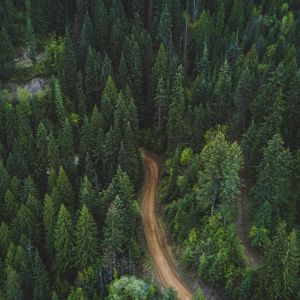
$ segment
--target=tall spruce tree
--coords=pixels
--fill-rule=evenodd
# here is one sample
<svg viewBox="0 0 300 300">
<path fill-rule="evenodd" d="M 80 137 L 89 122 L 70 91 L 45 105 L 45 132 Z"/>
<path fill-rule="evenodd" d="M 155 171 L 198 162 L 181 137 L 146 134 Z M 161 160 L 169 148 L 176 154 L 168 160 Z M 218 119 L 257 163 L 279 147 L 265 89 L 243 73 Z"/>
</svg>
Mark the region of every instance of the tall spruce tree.
<svg viewBox="0 0 300 300">
<path fill-rule="evenodd" d="M 183 83 L 183 69 L 181 65 L 178 68 L 172 90 L 171 99 L 169 109 L 167 126 L 168 138 L 168 148 L 171 154 L 179 145 L 185 143 L 185 122 L 184 118 L 185 108 L 185 99 Z"/>
<path fill-rule="evenodd" d="M 75 235 L 75 264 L 78 270 L 82 270 L 92 266 L 96 266 L 98 263 L 100 258 L 99 247 L 99 235 L 96 223 L 95 222 L 87 207 L 84 205 L 81 210 L 76 226 Z"/>
<path fill-rule="evenodd" d="M 59 213 L 54 232 L 54 247 L 55 251 L 54 262 L 54 267 L 58 275 L 64 275 L 68 278 L 70 278 L 72 268 L 74 260 L 74 246 L 73 227 L 72 220 L 71 216 L 65 206 L 62 203 Z"/>
</svg>

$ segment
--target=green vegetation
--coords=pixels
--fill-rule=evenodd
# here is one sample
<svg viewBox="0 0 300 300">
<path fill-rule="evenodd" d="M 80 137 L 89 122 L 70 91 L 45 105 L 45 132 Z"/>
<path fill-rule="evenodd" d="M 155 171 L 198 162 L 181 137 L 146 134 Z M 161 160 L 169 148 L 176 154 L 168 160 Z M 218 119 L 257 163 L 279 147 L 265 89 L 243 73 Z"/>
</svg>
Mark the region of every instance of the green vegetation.
<svg viewBox="0 0 300 300">
<path fill-rule="evenodd" d="M 299 241 L 300 193 L 300 11 L 297 1 L 219 0 L 206 1 L 152 0 L 147 1 L 105 0 L 1 0 L 0 6 L 0 299 L 176 299 L 176 292 L 171 289 L 162 294 L 156 286 L 141 277 L 140 263 L 144 252 L 144 240 L 137 196 L 143 182 L 144 167 L 140 146 L 163 155 L 165 159 L 161 180 L 161 200 L 169 234 L 180 250 L 183 265 L 209 286 L 219 288 L 231 299 L 298 299 L 300 295 L 300 245 Z M 250 266 L 245 256 L 245 244 L 237 233 L 237 209 L 245 209 L 245 238 L 260 260 Z M 47 84 L 32 92 L 22 88 L 32 80 L 42 78 Z M 243 191 L 247 208 L 236 205 Z M 204 299 L 205 295 L 199 289 L 194 299 Z"/>
</svg>

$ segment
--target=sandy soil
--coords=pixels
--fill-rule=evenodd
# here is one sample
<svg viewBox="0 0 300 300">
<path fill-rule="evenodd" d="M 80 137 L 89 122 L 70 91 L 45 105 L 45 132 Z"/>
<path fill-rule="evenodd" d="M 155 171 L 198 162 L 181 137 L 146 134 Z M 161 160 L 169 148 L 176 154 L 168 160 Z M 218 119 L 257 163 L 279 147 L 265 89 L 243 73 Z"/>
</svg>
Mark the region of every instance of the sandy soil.
<svg viewBox="0 0 300 300">
<path fill-rule="evenodd" d="M 164 288 L 168 288 L 172 287 L 177 293 L 178 300 L 190 300 L 192 296 L 192 293 L 180 277 L 173 263 L 168 250 L 165 234 L 159 223 L 156 212 L 157 204 L 157 193 L 160 171 L 158 160 L 149 154 L 145 153 L 146 179 L 145 179 L 143 203 L 142 208 L 142 215 L 145 233 L 149 249 L 152 256 L 157 276 L 158 279 Z"/>
</svg>

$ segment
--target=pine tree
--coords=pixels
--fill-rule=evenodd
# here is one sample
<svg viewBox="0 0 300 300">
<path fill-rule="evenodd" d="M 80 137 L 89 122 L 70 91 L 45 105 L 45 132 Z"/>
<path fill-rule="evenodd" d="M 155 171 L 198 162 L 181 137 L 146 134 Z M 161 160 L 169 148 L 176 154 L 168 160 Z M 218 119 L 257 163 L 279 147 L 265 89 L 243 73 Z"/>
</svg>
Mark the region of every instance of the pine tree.
<svg viewBox="0 0 300 300">
<path fill-rule="evenodd" d="M 128 75 L 128 70 L 126 61 L 124 55 L 124 53 L 122 52 L 118 68 L 118 86 L 120 89 L 124 89 L 129 80 Z"/>
<path fill-rule="evenodd" d="M 10 266 L 7 266 L 7 272 L 6 270 L 7 276 L 7 277 L 5 281 L 4 289 L 5 293 L 5 298 L 8 300 L 20 300 L 22 299 L 22 295 L 21 282 L 20 276 L 16 271 L 15 269 Z"/>
<path fill-rule="evenodd" d="M 6 218 L 7 221 L 12 221 L 13 219 L 16 215 L 19 207 L 19 203 L 17 202 L 15 197 L 12 192 L 8 189 L 5 194 L 4 199 L 4 214 Z"/>
<path fill-rule="evenodd" d="M 12 44 L 9 36 L 6 29 L 3 26 L 0 32 L 0 42 L 1 40 L 0 47 L 0 63 L 1 67 L 0 72 L 0 78 L 5 80 L 9 79 L 12 75 L 14 70 L 14 52 Z"/>
<path fill-rule="evenodd" d="M 93 214 L 95 212 L 96 204 L 96 192 L 93 187 L 87 175 L 85 175 L 81 181 L 80 188 L 79 200 L 81 205 L 85 205 Z"/>
<path fill-rule="evenodd" d="M 110 40 L 110 47 L 109 51 L 111 54 L 110 56 L 112 60 L 116 65 L 120 58 L 125 40 L 126 34 L 126 29 L 123 25 L 121 21 L 120 16 L 116 16 L 116 18 L 112 24 Z"/>
<path fill-rule="evenodd" d="M 56 141 L 54 137 L 52 132 L 51 131 L 49 137 L 48 135 L 47 144 L 47 148 L 48 146 L 47 153 L 47 159 L 49 163 L 49 167 L 50 165 L 57 172 L 60 165 L 60 158 L 58 146 Z M 53 175 L 53 172 L 52 173 Z"/>
<path fill-rule="evenodd" d="M 99 94 L 99 89 L 98 91 L 99 82 L 96 65 L 96 55 L 94 51 L 93 51 L 91 47 L 89 47 L 87 54 L 85 65 L 85 87 L 87 99 L 87 104 L 88 110 L 92 110 L 92 109 L 95 105 L 97 98 L 98 100 Z"/>
<path fill-rule="evenodd" d="M 156 108 L 156 123 L 158 128 L 161 133 L 164 133 L 166 128 L 166 117 L 168 113 L 168 98 L 166 89 L 166 85 L 163 78 L 161 76 L 156 89 L 156 95 L 155 100 L 156 100 L 155 104 Z"/>
<path fill-rule="evenodd" d="M 81 270 L 86 269 L 91 266 L 96 266 L 100 257 L 99 256 L 99 235 L 96 223 L 95 222 L 87 207 L 84 205 L 81 210 L 76 227 L 75 236 L 75 254 L 76 252 L 75 262 L 77 269 Z"/>
<path fill-rule="evenodd" d="M 67 175 L 64 170 L 63 167 L 60 167 L 58 177 L 56 183 L 55 190 L 56 188 L 55 198 L 52 198 L 58 207 L 63 203 L 68 209 L 73 208 L 74 208 L 75 205 L 73 195 L 73 191 L 72 186 Z"/>
<path fill-rule="evenodd" d="M 263 159 L 258 168 L 257 182 L 253 189 L 253 196 L 256 202 L 267 201 L 271 204 L 274 216 L 291 217 L 290 212 L 286 210 L 286 206 L 289 202 L 291 206 L 293 202 L 291 202 L 293 198 L 291 194 L 292 188 L 291 186 L 292 182 L 292 170 L 293 160 L 290 151 L 284 148 L 282 139 L 280 135 L 275 135 L 268 143 L 264 150 Z"/>
<path fill-rule="evenodd" d="M 57 119 L 59 124 L 62 126 L 62 125 L 65 121 L 66 116 L 66 112 L 63 95 L 62 93 L 60 83 L 59 85 L 58 81 L 55 81 L 55 107 Z"/>
<path fill-rule="evenodd" d="M 245 11 L 244 13 L 245 5 L 244 0 L 234 0 L 232 11 L 230 18 L 231 29 L 234 31 L 242 30 L 243 28 L 244 23 L 245 19 Z"/>
<path fill-rule="evenodd" d="M 144 117 L 145 115 L 142 99 L 143 99 L 142 80 L 143 79 L 142 74 L 142 69 L 141 52 L 139 44 L 135 38 L 132 33 L 129 39 L 127 38 L 125 45 L 125 55 L 128 68 L 128 74 L 130 79 L 129 83 L 134 99 L 136 99 L 137 106 L 140 118 Z"/>
<path fill-rule="evenodd" d="M 82 73 L 79 71 L 77 75 L 77 79 L 76 98 L 76 103 L 77 109 L 81 122 L 83 122 L 87 114 L 87 106 L 85 94 L 84 92 L 83 79 Z"/>
<path fill-rule="evenodd" d="M 298 283 L 297 277 L 298 277 L 300 261 L 300 255 L 299 242 L 297 238 L 297 234 L 295 228 L 290 234 L 288 237 L 286 248 L 285 255 L 283 259 L 283 264 L 284 268 L 283 273 L 283 281 L 284 289 L 286 292 L 286 297 L 287 295 L 292 298 L 296 291 Z"/>
<path fill-rule="evenodd" d="M 17 236 L 19 237 L 23 234 L 32 240 L 32 241 L 36 241 L 37 237 L 37 233 L 38 221 L 32 211 L 25 204 L 21 204 L 20 208 L 18 210 L 16 217 L 14 221 L 14 226 L 16 227 L 15 231 L 17 232 Z"/>
<path fill-rule="evenodd" d="M 55 207 L 55 204 L 52 199 L 47 193 L 45 196 L 43 211 L 43 223 L 45 240 L 46 248 L 49 260 L 51 263 L 54 253 L 54 231 L 57 215 L 58 207 Z"/>
<path fill-rule="evenodd" d="M 98 51 L 103 51 L 109 43 L 109 37 L 110 27 L 109 16 L 103 0 L 97 0 L 96 6 L 95 19 L 95 32 L 96 46 Z"/>
<path fill-rule="evenodd" d="M 103 230 L 104 237 L 103 246 L 104 253 L 103 258 L 103 264 L 105 268 L 109 271 L 109 275 L 112 276 L 114 272 L 118 272 L 120 264 L 120 258 L 123 253 L 123 248 L 125 240 L 125 234 L 123 226 L 122 212 L 120 209 L 119 204 L 120 198 L 117 196 L 114 201 L 109 208 L 106 216 L 104 229 Z"/>
<path fill-rule="evenodd" d="M 108 131 L 113 124 L 114 108 L 116 101 L 118 97 L 118 93 L 115 85 L 113 79 L 109 76 L 108 80 L 107 81 L 102 95 L 101 104 L 101 112 L 102 114 L 101 127 L 105 133 Z"/>
<path fill-rule="evenodd" d="M 111 77 L 113 78 L 113 69 L 112 62 L 110 58 L 106 53 L 102 62 L 101 70 L 100 74 L 101 90 L 103 92 L 106 83 L 110 76 Z"/>
<path fill-rule="evenodd" d="M 225 60 L 224 64 L 219 72 L 218 79 L 215 86 L 214 91 L 215 104 L 214 111 L 214 117 L 215 123 L 224 123 L 228 120 L 228 116 L 229 116 L 232 110 L 233 103 L 232 94 L 232 87 L 231 76 L 228 62 Z"/>
<path fill-rule="evenodd" d="M 60 132 L 59 137 L 60 155 L 64 169 L 68 172 L 69 175 L 73 175 L 75 154 L 74 153 L 74 143 L 73 132 L 70 124 L 68 119 L 66 117 L 66 119 L 62 128 Z"/>
<path fill-rule="evenodd" d="M 68 211 L 62 203 L 59 213 L 54 232 L 54 246 L 55 252 L 54 263 L 54 267 L 57 273 L 61 275 L 66 275 L 68 278 L 70 275 L 70 271 L 72 270 L 73 260 L 73 226 L 71 217 Z"/>
<path fill-rule="evenodd" d="M 29 56 L 33 63 L 36 63 L 36 50 L 37 46 L 36 44 L 36 40 L 32 23 L 32 21 L 31 17 L 28 17 L 27 20 L 27 42 L 29 50 Z"/>
<path fill-rule="evenodd" d="M 242 157 L 241 152 L 237 144 L 235 143 L 231 145 L 226 141 L 224 133 L 219 130 L 217 131 L 209 131 L 206 135 L 206 143 L 201 153 L 200 157 L 202 166 L 198 178 L 198 182 L 195 187 L 195 195 L 198 202 L 198 208 L 201 212 L 210 208 L 212 216 L 214 214 L 216 205 L 219 205 L 224 221 L 225 222 L 233 216 L 233 204 L 239 193 L 240 187 L 239 171 L 240 171 L 242 163 Z"/>
<path fill-rule="evenodd" d="M 160 42 L 163 42 L 167 50 L 168 48 L 170 54 L 172 39 L 172 19 L 167 1 L 165 1 L 165 4 L 161 13 L 160 18 L 158 30 L 158 38 Z"/>
<path fill-rule="evenodd" d="M 216 46 L 214 45 L 213 36 L 213 27 L 214 27 L 212 18 L 210 12 L 207 10 L 202 10 L 201 14 L 197 20 L 195 21 L 194 28 L 194 34 L 196 46 L 196 49 L 202 49 L 206 44 L 208 52 L 208 53 L 212 53 L 213 45 Z M 197 52 L 196 55 L 198 54 Z"/>
<path fill-rule="evenodd" d="M 246 67 L 243 71 L 239 80 L 234 97 L 235 114 L 235 118 L 234 125 L 236 129 L 238 135 L 245 133 L 246 129 L 249 125 L 250 121 L 250 105 L 255 95 L 255 81 L 248 67 Z"/>
<path fill-rule="evenodd" d="M 154 112 L 155 102 L 155 98 L 156 96 L 155 91 L 157 91 L 159 80 L 162 78 L 163 81 L 166 86 L 166 89 L 168 93 L 169 76 L 168 72 L 169 67 L 168 58 L 166 52 L 165 47 L 163 43 L 161 43 L 155 59 L 153 69 L 152 67 L 151 82 L 151 93 L 148 106 L 149 106 L 149 111 Z"/>
<path fill-rule="evenodd" d="M 183 82 L 183 70 L 181 64 L 178 68 L 172 91 L 171 98 L 171 102 L 169 108 L 167 127 L 168 135 L 168 148 L 171 154 L 176 148 L 176 147 L 183 143 L 185 139 L 185 127 L 184 120 L 185 104 L 185 100 Z"/>
<path fill-rule="evenodd" d="M 46 191 L 45 190 L 47 181 L 47 179 L 48 157 L 47 159 L 48 151 L 48 139 L 47 130 L 43 123 L 39 123 L 37 130 L 36 139 L 36 145 L 37 151 L 36 155 L 37 161 L 36 165 L 35 180 L 38 184 L 41 189 L 42 193 Z"/>
<path fill-rule="evenodd" d="M 68 29 L 66 29 L 64 40 L 63 57 L 62 61 L 63 65 L 62 76 L 63 76 L 62 83 L 62 88 L 65 95 L 71 99 L 73 99 L 75 95 L 76 87 L 76 72 L 77 74 L 76 67 L 76 59 L 75 52 L 72 40 L 71 39 L 70 34 Z"/>
<path fill-rule="evenodd" d="M 37 251 L 35 251 L 33 259 L 33 277 L 34 281 L 33 292 L 33 300 L 49 299 L 50 297 L 50 292 L 48 282 L 48 276 L 47 271 L 46 271 L 42 261 Z"/>
<path fill-rule="evenodd" d="M 80 47 L 79 58 L 80 66 L 83 66 L 86 60 L 87 55 L 89 47 L 94 45 L 94 30 L 89 16 L 87 12 L 84 19 L 84 23 L 81 31 L 80 38 Z"/>
</svg>

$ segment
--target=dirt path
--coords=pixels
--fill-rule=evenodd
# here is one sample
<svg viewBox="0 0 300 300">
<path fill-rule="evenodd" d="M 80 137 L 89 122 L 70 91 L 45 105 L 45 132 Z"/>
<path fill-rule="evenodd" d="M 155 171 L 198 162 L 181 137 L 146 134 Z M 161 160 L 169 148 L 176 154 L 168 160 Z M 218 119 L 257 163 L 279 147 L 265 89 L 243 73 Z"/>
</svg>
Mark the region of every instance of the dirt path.
<svg viewBox="0 0 300 300">
<path fill-rule="evenodd" d="M 245 255 L 248 262 L 251 267 L 255 268 L 258 266 L 260 259 L 259 255 L 255 249 L 251 246 L 249 241 L 247 237 L 247 215 L 249 208 L 248 210 L 247 194 L 245 188 L 242 188 L 240 197 L 238 198 L 237 203 L 237 211 L 236 228 L 239 239 L 244 250 Z"/>
<path fill-rule="evenodd" d="M 183 281 L 179 276 L 173 263 L 167 248 L 166 238 L 164 233 L 158 222 L 158 218 L 156 213 L 157 193 L 160 171 L 159 162 L 149 154 L 145 153 L 146 178 L 144 188 L 144 195 L 142 209 L 142 215 L 145 233 L 149 249 L 153 259 L 157 276 L 163 287 L 168 288 L 172 287 L 177 293 L 178 300 L 190 300 L 192 296 L 192 293 Z"/>
</svg>

